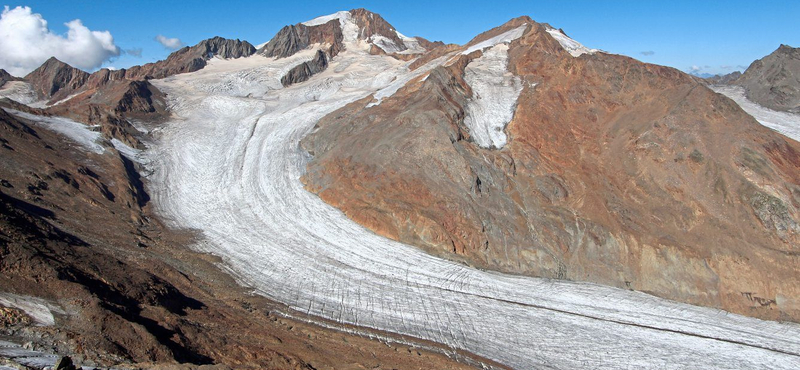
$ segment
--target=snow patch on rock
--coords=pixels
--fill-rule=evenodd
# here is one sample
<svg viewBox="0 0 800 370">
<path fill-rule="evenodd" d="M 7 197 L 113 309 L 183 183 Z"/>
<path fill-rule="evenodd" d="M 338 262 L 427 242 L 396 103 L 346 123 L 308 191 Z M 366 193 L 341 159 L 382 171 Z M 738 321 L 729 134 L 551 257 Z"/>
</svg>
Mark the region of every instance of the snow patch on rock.
<svg viewBox="0 0 800 370">
<path fill-rule="evenodd" d="M 527 27 L 527 24 L 524 24 L 516 28 L 505 32 L 501 34 L 483 41 L 475 44 L 465 50 L 462 54 L 466 55 L 471 53 L 477 50 L 482 50 L 500 44 L 505 43 L 509 43 L 517 39 L 523 35 Z"/>
<path fill-rule="evenodd" d="M 508 53 L 508 44 L 499 44 L 485 51 L 481 57 L 473 60 L 465 67 L 465 80 L 471 87 L 473 94 L 465 109 L 467 113 L 463 121 L 470 131 L 471 136 L 475 143 L 484 148 L 503 148 L 507 142 L 507 136 L 504 130 L 513 117 L 518 98 L 523 88 L 521 79 L 507 70 Z"/>
<path fill-rule="evenodd" d="M 420 46 L 419 40 L 415 37 L 408 37 L 395 30 L 395 32 L 402 41 L 406 49 L 398 53 L 402 54 L 420 54 L 425 52 L 426 50 L 421 44 Z"/>
<path fill-rule="evenodd" d="M 577 57 L 583 54 L 594 54 L 600 50 L 587 48 L 587 47 L 565 35 L 561 30 L 551 28 L 547 28 L 547 32 L 554 38 L 558 41 L 560 45 L 574 57 Z"/>
<path fill-rule="evenodd" d="M 375 34 L 371 36 L 369 41 L 380 48 L 388 54 L 402 52 L 401 48 L 392 40 L 384 36 Z"/>
<path fill-rule="evenodd" d="M 0 293 L 0 306 L 18 309 L 22 311 L 31 318 L 36 325 L 41 326 L 51 326 L 55 324 L 54 312 L 58 314 L 66 314 L 61 308 L 50 302 L 40 298 L 9 293 Z"/>
<path fill-rule="evenodd" d="M 98 154 L 105 153 L 105 147 L 98 142 L 102 136 L 101 132 L 93 131 L 91 127 L 67 118 L 51 116 L 41 116 L 15 110 L 7 109 L 6 111 L 16 116 L 32 121 L 38 125 L 67 137 L 85 149 Z"/>
</svg>

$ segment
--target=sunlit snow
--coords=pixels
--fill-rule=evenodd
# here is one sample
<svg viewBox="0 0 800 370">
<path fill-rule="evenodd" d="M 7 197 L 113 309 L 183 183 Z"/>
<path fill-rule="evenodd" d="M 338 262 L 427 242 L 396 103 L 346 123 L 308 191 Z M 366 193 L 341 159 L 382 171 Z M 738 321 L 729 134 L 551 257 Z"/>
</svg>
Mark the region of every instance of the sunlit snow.
<svg viewBox="0 0 800 370">
<path fill-rule="evenodd" d="M 94 131 L 88 126 L 70 119 L 62 117 L 50 116 L 40 116 L 14 110 L 7 109 L 8 112 L 19 117 L 32 121 L 41 126 L 65 136 L 69 139 L 78 144 L 83 148 L 92 152 L 100 154 L 104 153 L 105 149 L 98 141 L 102 136 L 101 132 Z"/>
<path fill-rule="evenodd" d="M 524 24 L 516 28 L 505 32 L 501 34 L 483 41 L 475 44 L 466 49 L 462 54 L 469 54 L 477 50 L 481 50 L 503 43 L 509 43 L 512 41 L 517 39 L 523 35 L 527 27 L 527 24 Z"/>
<path fill-rule="evenodd" d="M 472 139 L 480 146 L 486 148 L 502 148 L 507 142 L 507 136 L 504 131 L 505 126 L 512 120 L 516 106 L 517 100 L 522 90 L 522 83 L 519 77 L 515 76 L 507 70 L 508 54 L 508 44 L 499 44 L 485 51 L 481 57 L 473 60 L 465 67 L 465 80 L 470 86 L 473 93 L 466 107 L 465 125 L 469 128 Z"/>
<path fill-rule="evenodd" d="M 561 30 L 551 28 L 547 28 L 547 32 L 560 43 L 560 45 L 574 57 L 577 57 L 583 54 L 592 54 L 598 51 L 597 49 L 590 49 L 584 46 L 578 42 L 565 35 Z"/>
</svg>

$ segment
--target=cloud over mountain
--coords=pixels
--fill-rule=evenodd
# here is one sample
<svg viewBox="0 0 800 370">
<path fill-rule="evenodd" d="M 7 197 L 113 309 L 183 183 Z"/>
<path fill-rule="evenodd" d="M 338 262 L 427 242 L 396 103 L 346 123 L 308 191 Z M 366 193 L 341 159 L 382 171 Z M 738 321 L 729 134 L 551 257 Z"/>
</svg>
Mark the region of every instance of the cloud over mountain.
<svg viewBox="0 0 800 370">
<path fill-rule="evenodd" d="M 39 13 L 33 13 L 31 8 L 19 6 L 12 9 L 5 5 L 0 21 L 0 68 L 4 69 L 13 75 L 22 76 L 38 67 L 49 58 L 54 56 L 60 60 L 75 67 L 88 70 L 100 67 L 103 62 L 120 55 L 120 49 L 115 45 L 113 37 L 109 31 L 93 31 L 82 24 L 81 20 L 77 19 L 65 23 L 68 29 L 66 35 L 55 34 L 48 27 L 48 23 Z"/>
<path fill-rule="evenodd" d="M 169 38 L 165 36 L 159 34 L 159 35 L 155 37 L 155 40 L 161 44 L 166 48 L 170 50 L 174 50 L 178 49 L 183 46 L 183 42 L 178 38 Z"/>
</svg>

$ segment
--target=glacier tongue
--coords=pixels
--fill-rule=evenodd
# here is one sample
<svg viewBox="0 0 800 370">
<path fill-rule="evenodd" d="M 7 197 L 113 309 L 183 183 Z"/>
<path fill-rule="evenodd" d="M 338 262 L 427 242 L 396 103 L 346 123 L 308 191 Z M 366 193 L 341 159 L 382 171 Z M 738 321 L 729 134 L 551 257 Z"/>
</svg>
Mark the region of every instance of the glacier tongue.
<svg viewBox="0 0 800 370">
<path fill-rule="evenodd" d="M 478 270 L 429 255 L 418 249 L 374 235 L 304 189 L 299 179 L 309 158 L 297 145 L 319 119 L 344 105 L 380 91 L 408 72 L 408 64 L 353 48 L 334 57 L 329 68 L 305 82 L 284 88 L 279 85 L 280 71 L 288 61 L 254 57 L 237 60 L 218 60 L 202 70 L 152 82 L 167 94 L 176 118 L 155 132 L 157 143 L 145 153 L 153 173 L 149 178 L 153 201 L 163 218 L 177 226 L 199 230 L 203 237 L 196 249 L 221 256 L 229 270 L 242 282 L 262 294 L 301 312 L 338 321 L 414 336 L 478 354 L 515 368 L 610 369 L 648 368 L 657 369 L 700 368 L 731 369 L 755 368 L 800 369 L 800 329 L 798 325 L 764 321 L 669 301 L 640 293 L 590 284 L 515 276 Z M 516 93 L 518 84 L 493 69 L 498 66 L 486 66 L 490 79 Z M 499 53 L 503 48 L 488 51 L 487 63 Z"/>
</svg>

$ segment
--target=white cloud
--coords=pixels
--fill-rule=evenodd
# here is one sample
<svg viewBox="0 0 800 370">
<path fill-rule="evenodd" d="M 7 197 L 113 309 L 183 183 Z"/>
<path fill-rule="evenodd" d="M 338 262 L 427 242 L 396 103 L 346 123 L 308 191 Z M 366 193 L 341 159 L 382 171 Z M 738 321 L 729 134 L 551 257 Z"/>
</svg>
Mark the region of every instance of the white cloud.
<svg viewBox="0 0 800 370">
<path fill-rule="evenodd" d="M 4 69 L 13 75 L 23 76 L 37 68 L 49 58 L 54 56 L 60 60 L 75 67 L 88 70 L 100 67 L 104 61 L 116 56 L 120 55 L 120 50 L 114 43 L 113 37 L 109 31 L 92 31 L 85 27 L 80 20 L 76 19 L 66 23 L 68 30 L 66 36 L 55 34 L 48 27 L 47 22 L 39 13 L 32 13 L 31 8 L 18 6 L 13 9 L 5 6 L 0 19 L 0 68 Z"/>
<path fill-rule="evenodd" d="M 696 65 L 694 65 L 690 67 L 691 72 L 698 72 L 703 69 L 702 68 Z"/>
<path fill-rule="evenodd" d="M 155 40 L 162 44 L 164 47 L 170 50 L 174 50 L 178 49 L 183 46 L 183 44 L 181 40 L 177 38 L 169 38 L 162 35 L 157 35 L 159 36 L 156 36 Z"/>
<path fill-rule="evenodd" d="M 143 49 L 141 48 L 130 48 L 132 49 L 128 49 L 124 50 L 124 53 L 130 55 L 134 57 L 141 58 Z"/>
</svg>

